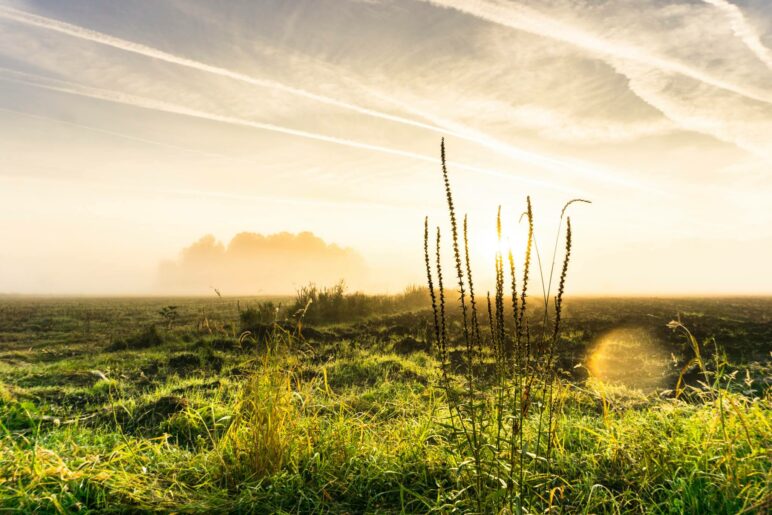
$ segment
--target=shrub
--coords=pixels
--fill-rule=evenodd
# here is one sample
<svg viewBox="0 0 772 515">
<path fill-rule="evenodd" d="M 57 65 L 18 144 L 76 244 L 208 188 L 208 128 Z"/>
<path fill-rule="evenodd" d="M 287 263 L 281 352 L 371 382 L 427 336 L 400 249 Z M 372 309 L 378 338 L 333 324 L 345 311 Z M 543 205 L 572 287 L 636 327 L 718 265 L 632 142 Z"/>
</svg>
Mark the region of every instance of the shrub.
<svg viewBox="0 0 772 515">
<path fill-rule="evenodd" d="M 382 315 L 404 311 L 429 308 L 429 292 L 426 287 L 410 286 L 402 293 L 397 295 L 367 295 L 361 292 L 346 293 L 346 284 L 343 280 L 330 287 L 319 287 L 312 283 L 299 289 L 296 294 L 295 302 L 287 314 L 296 319 L 302 318 L 304 322 L 313 324 L 326 323 L 336 323 L 354 320 L 374 315 Z"/>
<path fill-rule="evenodd" d="M 281 311 L 281 305 L 275 304 L 271 301 L 257 303 L 256 307 L 250 307 L 240 312 L 240 330 L 242 334 L 248 332 L 258 341 L 265 341 L 273 332 L 274 324 L 278 322 Z"/>
</svg>

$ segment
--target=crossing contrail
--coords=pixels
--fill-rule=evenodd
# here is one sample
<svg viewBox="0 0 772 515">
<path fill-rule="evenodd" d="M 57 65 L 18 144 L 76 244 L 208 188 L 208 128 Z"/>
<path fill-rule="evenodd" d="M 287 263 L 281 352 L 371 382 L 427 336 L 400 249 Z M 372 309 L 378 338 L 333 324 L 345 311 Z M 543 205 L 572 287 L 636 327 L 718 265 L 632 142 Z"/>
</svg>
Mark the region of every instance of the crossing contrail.
<svg viewBox="0 0 772 515">
<path fill-rule="evenodd" d="M 733 31 L 754 54 L 760 60 L 772 69 L 772 51 L 763 44 L 757 32 L 748 22 L 740 8 L 736 5 L 725 0 L 703 0 L 704 2 L 717 8 L 725 13 L 729 19 Z"/>
<path fill-rule="evenodd" d="M 230 125 L 262 130 L 317 141 L 370 151 L 436 164 L 440 163 L 438 158 L 414 152 L 343 138 L 261 122 L 203 111 L 163 101 L 73 83 L 0 68 L 6 75 L 0 79 L 49 90 L 151 110 L 201 119 Z M 448 160 L 449 165 L 457 169 L 527 183 L 531 185 L 560 191 L 576 193 L 576 189 L 564 188 L 553 183 L 528 178 L 490 169 Z"/>
</svg>

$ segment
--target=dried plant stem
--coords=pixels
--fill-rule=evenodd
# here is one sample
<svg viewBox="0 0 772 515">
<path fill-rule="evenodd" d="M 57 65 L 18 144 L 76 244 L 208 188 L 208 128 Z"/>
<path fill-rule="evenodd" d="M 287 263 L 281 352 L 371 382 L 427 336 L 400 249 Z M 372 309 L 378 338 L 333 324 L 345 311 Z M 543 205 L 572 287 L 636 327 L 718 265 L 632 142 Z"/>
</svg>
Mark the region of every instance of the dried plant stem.
<svg viewBox="0 0 772 515">
<path fill-rule="evenodd" d="M 474 356 L 474 343 L 470 334 L 464 280 L 464 273 L 459 246 L 457 221 L 454 204 L 447 171 L 444 138 L 441 143 L 441 157 L 442 171 L 451 226 L 453 251 L 458 282 L 459 298 L 462 314 L 462 329 L 466 349 L 467 367 L 466 373 L 467 379 L 467 414 L 471 431 L 471 438 L 470 442 L 475 463 L 475 476 L 477 484 L 476 497 L 479 509 L 481 509 L 482 479 L 480 468 L 480 452 L 478 434 L 478 418 L 476 412 L 474 374 L 473 366 Z M 471 280 L 470 276 L 470 292 L 472 291 Z"/>
<path fill-rule="evenodd" d="M 498 339 L 502 348 L 503 361 L 502 366 L 511 369 L 513 352 L 511 340 L 506 339 L 504 323 L 504 281 L 503 260 L 500 248 L 502 239 L 501 238 L 502 231 L 501 220 L 501 208 L 499 205 L 497 216 L 497 229 L 498 247 L 495 257 L 495 272 L 496 276 L 495 295 L 496 321 L 496 326 Z"/>
<path fill-rule="evenodd" d="M 555 338 L 548 338 L 546 333 L 549 322 L 549 300 L 551 292 L 554 270 L 557 259 L 557 252 L 564 218 L 568 208 L 575 203 L 591 203 L 589 200 L 574 198 L 565 203 L 561 211 L 559 222 L 556 233 L 549 275 L 545 291 L 544 286 L 543 275 L 542 278 L 544 297 L 544 311 L 542 319 L 542 326 L 540 343 L 540 347 L 549 354 L 545 367 L 545 373 L 551 374 L 552 362 L 552 356 L 556 343 Z M 542 432 L 542 412 L 540 414 L 537 442 L 537 453 L 538 451 Z M 539 261 L 540 275 L 542 272 L 542 265 L 539 254 L 539 251 L 534 239 L 537 255 Z M 549 386 L 545 383 L 542 387 L 542 402 L 544 402 L 544 390 Z M 553 333 L 556 327 L 559 327 L 559 319 L 553 323 Z M 549 385 L 550 392 L 549 395 L 551 400 L 552 383 L 550 380 Z M 556 305 L 556 314 L 559 309 Z M 549 453 L 549 442 L 548 444 L 548 455 Z M 568 264 L 564 262 L 564 267 Z"/>
<path fill-rule="evenodd" d="M 523 273 L 523 283 L 520 300 L 520 310 L 518 316 L 517 346 L 521 355 L 521 369 L 518 375 L 518 395 L 513 395 L 514 409 L 512 426 L 514 435 L 516 429 L 519 437 L 519 498 L 521 502 L 524 497 L 524 467 L 523 424 L 526 418 L 529 389 L 528 383 L 524 378 L 532 373 L 530 365 L 530 335 L 525 317 L 527 305 L 527 292 L 534 232 L 533 213 L 530 196 L 528 196 L 526 213 L 528 224 L 528 233 Z M 514 511 L 513 500 L 510 500 L 510 508 Z M 512 469 L 514 469 L 514 452 L 512 458 Z"/>
<path fill-rule="evenodd" d="M 558 340 L 562 315 L 562 304 L 568 267 L 570 259 L 572 242 L 571 222 L 569 216 L 567 223 L 565 254 L 558 286 L 558 291 L 554 301 L 555 309 L 555 317 L 552 334 L 548 346 L 548 352 L 545 367 L 545 375 L 546 383 L 542 390 L 542 403 L 548 411 L 547 440 L 546 458 L 549 469 L 552 444 L 554 404 L 553 389 L 555 378 L 553 368 L 553 361 Z M 540 411 L 536 448 L 538 452 L 542 435 L 542 416 L 545 411 Z"/>
<path fill-rule="evenodd" d="M 439 337 L 439 348 L 441 364 L 441 368 L 444 384 L 448 387 L 447 368 L 447 336 L 446 325 L 445 302 L 444 289 L 441 262 L 441 236 L 440 227 L 436 228 L 436 263 L 438 279 L 439 301 L 439 320 L 440 324 Z"/>
<path fill-rule="evenodd" d="M 470 256 L 468 240 L 468 218 L 465 214 L 463 224 L 463 232 L 465 255 L 465 261 L 467 277 L 469 285 L 469 294 L 471 310 L 472 324 L 472 337 L 477 346 L 478 360 L 482 359 L 482 346 L 477 308 L 476 303 L 471 266 L 470 261 Z M 468 364 L 471 368 L 472 363 Z"/>
<path fill-rule="evenodd" d="M 549 471 L 553 436 L 553 387 L 555 379 L 552 370 L 552 363 L 555 349 L 559 336 L 562 311 L 562 304 L 569 262 L 571 254 L 572 240 L 571 222 L 570 217 L 567 220 L 565 256 L 559 282 L 558 291 L 555 301 L 555 318 L 547 365 L 549 376 L 549 395 L 548 402 L 549 412 L 547 450 L 547 462 Z"/>
<path fill-rule="evenodd" d="M 429 236 L 428 215 L 425 219 L 424 230 L 424 254 L 428 285 L 431 301 L 435 333 L 436 344 L 439 352 L 441 343 L 440 340 L 440 328 L 437 309 L 437 301 L 432 278 L 429 249 Z"/>
</svg>

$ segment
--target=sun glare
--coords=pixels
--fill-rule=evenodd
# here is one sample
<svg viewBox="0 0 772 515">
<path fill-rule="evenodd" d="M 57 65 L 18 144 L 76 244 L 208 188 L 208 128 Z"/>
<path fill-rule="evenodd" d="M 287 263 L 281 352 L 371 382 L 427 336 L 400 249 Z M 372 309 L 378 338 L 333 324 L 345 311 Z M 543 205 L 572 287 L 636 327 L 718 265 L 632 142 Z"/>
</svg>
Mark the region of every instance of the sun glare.
<svg viewBox="0 0 772 515">
<path fill-rule="evenodd" d="M 517 265 L 522 262 L 525 249 L 525 240 L 524 236 L 507 232 L 506 227 L 500 240 L 497 237 L 495 231 L 476 231 L 480 235 L 469 243 L 472 249 L 474 259 L 478 260 L 483 260 L 485 264 L 493 263 L 497 255 L 500 254 L 506 263 L 511 250 Z"/>
</svg>

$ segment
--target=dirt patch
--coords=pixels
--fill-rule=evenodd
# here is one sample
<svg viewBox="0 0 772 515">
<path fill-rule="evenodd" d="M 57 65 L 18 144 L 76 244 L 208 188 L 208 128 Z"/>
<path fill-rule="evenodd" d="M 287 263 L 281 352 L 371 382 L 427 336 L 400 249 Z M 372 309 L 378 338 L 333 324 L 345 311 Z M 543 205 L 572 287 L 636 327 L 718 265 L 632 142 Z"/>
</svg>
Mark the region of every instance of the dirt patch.
<svg viewBox="0 0 772 515">
<path fill-rule="evenodd" d="M 325 330 L 321 330 L 310 327 L 303 327 L 300 334 L 301 338 L 308 341 L 327 342 L 331 342 L 336 340 L 339 338 L 337 334 L 333 332 Z"/>
<path fill-rule="evenodd" d="M 140 369 L 142 375 L 149 379 L 151 379 L 159 375 L 160 365 L 158 361 L 154 360 L 142 367 Z"/>
<path fill-rule="evenodd" d="M 176 372 L 180 375 L 187 375 L 201 368 L 201 361 L 198 354 L 190 353 L 183 353 L 169 358 L 168 365 L 169 369 Z"/>
<path fill-rule="evenodd" d="M 201 367 L 206 369 L 211 372 L 217 373 L 219 374 L 223 367 L 225 360 L 223 356 L 211 347 L 205 347 L 199 351 L 199 360 Z"/>
<path fill-rule="evenodd" d="M 428 353 L 429 347 L 426 342 L 420 341 L 411 336 L 407 336 L 395 342 L 393 348 L 395 353 L 402 354 L 410 354 L 423 351 Z"/>
<path fill-rule="evenodd" d="M 249 375 L 255 368 L 246 364 L 241 365 L 235 365 L 226 371 L 225 375 L 229 377 L 245 377 Z"/>
<path fill-rule="evenodd" d="M 160 398 L 154 402 L 140 408 L 136 411 L 133 417 L 125 422 L 125 429 L 132 431 L 144 427 L 154 427 L 175 414 L 185 410 L 189 407 L 190 403 L 186 398 L 174 395 L 168 395 Z"/>
<path fill-rule="evenodd" d="M 32 374 L 24 377 L 16 381 L 16 385 L 26 388 L 38 386 L 61 386 L 84 387 L 90 387 L 100 379 L 97 374 L 87 371 L 75 371 L 65 373 L 59 372 L 52 374 Z"/>
<path fill-rule="evenodd" d="M 219 380 L 215 380 L 211 382 L 198 385 L 192 385 L 179 388 L 172 390 L 171 393 L 175 395 L 180 395 L 185 394 L 192 391 L 205 391 L 218 389 L 222 384 Z"/>
<path fill-rule="evenodd" d="M 217 338 L 211 341 L 211 346 L 214 350 L 227 351 L 233 350 L 239 348 L 238 340 L 230 338 Z"/>
</svg>

